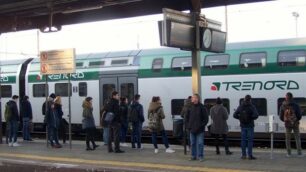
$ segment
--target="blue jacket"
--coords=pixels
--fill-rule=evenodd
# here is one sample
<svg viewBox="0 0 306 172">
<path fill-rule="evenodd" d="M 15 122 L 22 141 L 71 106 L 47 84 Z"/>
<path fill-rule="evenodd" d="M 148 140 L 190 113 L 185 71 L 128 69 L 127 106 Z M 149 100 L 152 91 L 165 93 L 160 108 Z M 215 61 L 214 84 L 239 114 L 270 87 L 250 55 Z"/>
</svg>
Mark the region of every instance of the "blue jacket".
<svg viewBox="0 0 306 172">
<path fill-rule="evenodd" d="M 259 115 L 257 110 L 255 106 L 250 102 L 247 102 L 243 101 L 242 103 L 237 109 L 234 113 L 234 118 L 240 120 L 240 116 L 242 111 L 245 111 L 249 113 L 247 114 L 251 116 L 251 118 L 250 123 L 245 124 L 240 122 L 241 129 L 242 128 L 252 128 L 256 125 L 254 125 L 254 120 L 256 120 L 257 119 Z"/>
<path fill-rule="evenodd" d="M 32 109 L 31 104 L 28 100 L 24 100 L 23 102 L 22 100 L 21 107 L 21 116 L 24 118 L 29 118 L 31 121 L 33 117 L 32 113 Z"/>
</svg>

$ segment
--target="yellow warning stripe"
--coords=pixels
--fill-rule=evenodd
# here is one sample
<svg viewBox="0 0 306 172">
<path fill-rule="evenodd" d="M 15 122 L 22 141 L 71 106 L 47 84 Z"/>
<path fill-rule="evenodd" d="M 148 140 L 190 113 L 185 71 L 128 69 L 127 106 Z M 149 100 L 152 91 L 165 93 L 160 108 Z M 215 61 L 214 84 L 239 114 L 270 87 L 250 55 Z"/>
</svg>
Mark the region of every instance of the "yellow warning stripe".
<svg viewBox="0 0 306 172">
<path fill-rule="evenodd" d="M 202 172 L 242 172 L 251 171 L 249 170 L 238 170 L 228 169 L 214 168 L 200 167 L 184 166 L 180 165 L 162 164 L 143 163 L 133 162 L 121 162 L 117 161 L 97 160 L 90 160 L 74 158 L 55 157 L 45 156 L 32 155 L 22 154 L 18 154 L 0 153 L 0 157 L 20 158 L 30 160 L 39 160 L 50 161 L 61 162 L 61 163 L 65 162 L 77 164 L 83 163 L 81 164 L 102 165 L 107 165 L 119 167 L 132 167 L 157 169 L 166 170 L 190 171 L 195 172 L 195 171 Z"/>
</svg>

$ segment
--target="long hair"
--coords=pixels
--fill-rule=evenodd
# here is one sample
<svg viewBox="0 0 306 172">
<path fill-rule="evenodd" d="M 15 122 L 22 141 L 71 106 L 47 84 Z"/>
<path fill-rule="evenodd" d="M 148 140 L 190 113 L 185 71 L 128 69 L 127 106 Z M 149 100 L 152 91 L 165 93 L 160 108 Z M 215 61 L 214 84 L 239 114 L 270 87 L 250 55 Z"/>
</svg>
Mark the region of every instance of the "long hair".
<svg viewBox="0 0 306 172">
<path fill-rule="evenodd" d="M 55 100 L 54 101 L 55 104 L 61 104 L 59 105 L 63 104 L 61 102 L 61 97 L 60 96 L 56 96 Z"/>
</svg>

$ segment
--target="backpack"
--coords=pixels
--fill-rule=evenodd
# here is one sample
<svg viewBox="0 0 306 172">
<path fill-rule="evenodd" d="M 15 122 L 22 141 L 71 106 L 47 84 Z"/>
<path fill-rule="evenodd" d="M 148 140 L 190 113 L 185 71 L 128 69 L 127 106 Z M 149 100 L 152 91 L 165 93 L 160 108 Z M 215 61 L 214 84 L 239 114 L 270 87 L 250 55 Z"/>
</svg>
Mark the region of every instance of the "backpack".
<svg viewBox="0 0 306 172">
<path fill-rule="evenodd" d="M 128 110 L 128 120 L 131 122 L 135 122 L 139 121 L 138 115 L 139 115 L 137 108 L 137 106 L 135 106 L 131 105 Z"/>
<path fill-rule="evenodd" d="M 5 107 L 5 112 L 4 113 L 6 122 L 10 121 L 12 115 L 12 111 L 10 105 L 6 104 Z"/>
<path fill-rule="evenodd" d="M 158 112 L 159 108 L 157 109 L 156 110 L 149 113 L 148 118 L 148 128 L 153 131 L 155 131 L 159 129 L 159 123 Z"/>
<path fill-rule="evenodd" d="M 285 127 L 290 128 L 292 128 L 298 125 L 298 122 L 297 117 L 295 111 L 292 106 L 286 106 L 284 112 L 284 117 Z"/>
<path fill-rule="evenodd" d="M 249 107 L 243 107 L 242 111 L 240 113 L 240 123 L 245 124 L 250 124 L 252 122 L 252 118 L 251 114 L 252 112 Z"/>
</svg>

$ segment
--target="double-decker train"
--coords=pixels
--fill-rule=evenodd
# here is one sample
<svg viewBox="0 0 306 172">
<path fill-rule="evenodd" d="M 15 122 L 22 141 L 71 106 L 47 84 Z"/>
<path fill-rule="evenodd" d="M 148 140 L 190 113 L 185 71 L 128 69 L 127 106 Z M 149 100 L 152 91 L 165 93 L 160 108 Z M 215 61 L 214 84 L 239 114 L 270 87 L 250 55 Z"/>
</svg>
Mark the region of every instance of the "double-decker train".
<svg viewBox="0 0 306 172">
<path fill-rule="evenodd" d="M 68 74 L 47 75 L 49 94 L 54 93 L 62 97 L 64 116 L 67 120 L 68 110 L 68 96 L 71 95 L 71 115 L 73 131 L 81 130 L 82 112 L 82 102 L 87 95 L 93 97 L 93 108 L 97 126 L 99 126 L 99 110 L 115 89 L 122 95 L 132 99 L 134 94 L 139 93 L 141 97 L 141 103 L 146 111 L 152 96 L 160 96 L 162 101 L 166 116 L 164 123 L 166 131 L 173 131 L 173 119 L 178 118 L 185 98 L 192 94 L 191 88 L 192 84 L 191 77 L 191 52 L 171 48 L 154 49 L 115 52 L 95 53 L 76 55 L 76 73 L 71 74 L 71 85 L 68 84 Z M 217 97 L 221 97 L 230 115 L 228 122 L 230 133 L 240 132 L 239 121 L 233 118 L 232 114 L 246 94 L 250 94 L 253 98 L 252 100 L 259 112 L 260 116 L 255 123 L 255 132 L 267 135 L 268 121 L 268 116 L 273 114 L 277 116 L 281 104 L 287 92 L 292 92 L 296 101 L 301 107 L 304 117 L 306 110 L 306 38 L 292 39 L 237 43 L 231 43 L 227 45 L 226 52 L 221 54 L 201 52 L 202 101 L 208 109 L 213 105 Z M 40 75 L 40 58 L 29 58 L 24 60 L 14 61 L 1 61 L 1 86 L 2 108 L 14 93 L 21 96 L 28 95 L 33 108 L 33 116 L 34 130 L 40 130 L 43 125 L 43 116 L 40 108 L 45 100 L 45 76 Z M 276 116 L 275 121 L 276 133 L 284 133 L 284 124 Z M 300 132 L 306 134 L 306 117 L 300 121 Z M 71 93 L 67 93 L 70 86 Z M 3 118 L 3 109 L 2 112 L 2 121 L 5 122 Z M 148 125 L 146 120 L 144 127 Z"/>
</svg>

